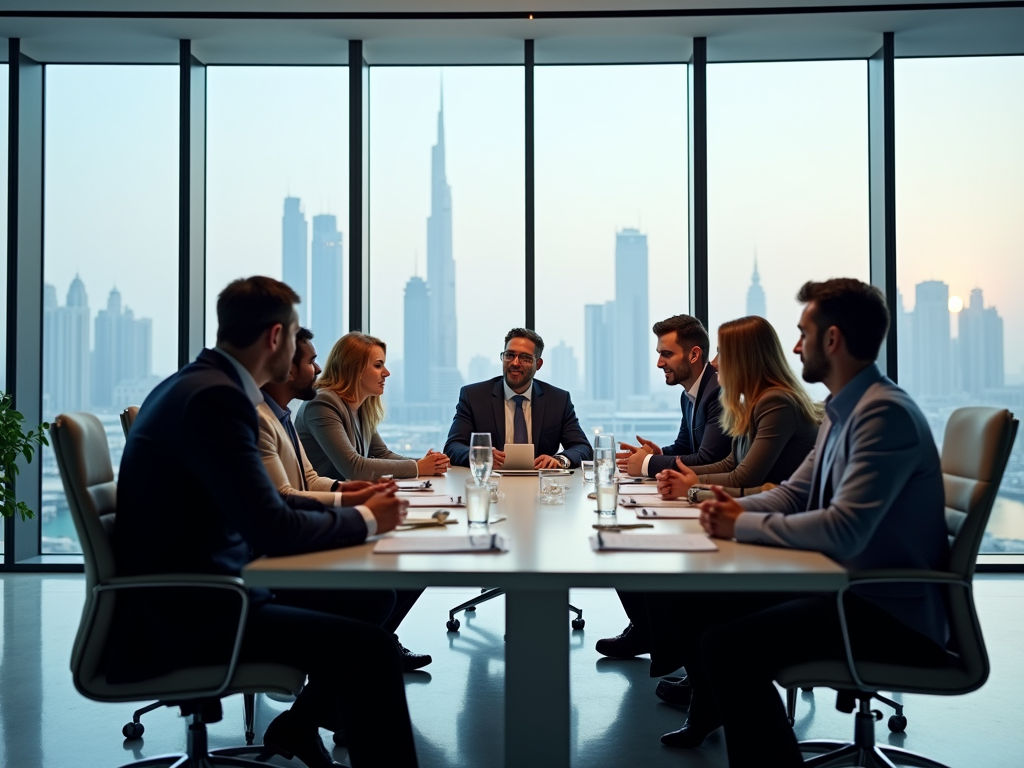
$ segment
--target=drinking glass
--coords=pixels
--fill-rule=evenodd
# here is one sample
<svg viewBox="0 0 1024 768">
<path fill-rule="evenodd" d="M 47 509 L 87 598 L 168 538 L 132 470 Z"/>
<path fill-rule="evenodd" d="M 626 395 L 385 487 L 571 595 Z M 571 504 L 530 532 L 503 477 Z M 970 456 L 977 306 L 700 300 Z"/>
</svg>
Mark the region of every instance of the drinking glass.
<svg viewBox="0 0 1024 768">
<path fill-rule="evenodd" d="M 469 463 L 474 480 L 478 485 L 486 486 L 493 468 L 493 457 L 491 437 L 490 433 L 472 433 L 470 438 Z"/>
<path fill-rule="evenodd" d="M 470 528 L 479 528 L 487 525 L 489 521 L 490 489 L 486 484 L 480 485 L 473 477 L 465 482 L 465 492 L 467 516 L 467 521 Z"/>
<path fill-rule="evenodd" d="M 602 517 L 606 517 L 615 516 L 617 511 L 618 493 L 618 485 L 617 480 L 613 475 L 609 477 L 602 477 L 599 473 L 596 483 L 596 490 L 597 510 Z"/>
<path fill-rule="evenodd" d="M 565 474 L 559 470 L 540 470 L 538 473 L 539 477 L 540 491 L 540 503 L 544 505 L 559 505 L 565 503 L 565 487 L 561 483 L 561 478 Z"/>
<path fill-rule="evenodd" d="M 595 465 L 594 461 L 582 461 L 581 466 L 583 481 L 586 484 L 594 483 L 595 479 Z"/>
<path fill-rule="evenodd" d="M 602 434 L 595 438 L 595 487 L 598 511 L 603 515 L 615 515 L 617 502 L 617 489 L 615 448 L 614 435 Z"/>
<path fill-rule="evenodd" d="M 500 499 L 499 490 L 499 480 L 495 476 L 489 479 L 487 484 L 489 488 L 491 503 L 498 503 Z"/>
</svg>

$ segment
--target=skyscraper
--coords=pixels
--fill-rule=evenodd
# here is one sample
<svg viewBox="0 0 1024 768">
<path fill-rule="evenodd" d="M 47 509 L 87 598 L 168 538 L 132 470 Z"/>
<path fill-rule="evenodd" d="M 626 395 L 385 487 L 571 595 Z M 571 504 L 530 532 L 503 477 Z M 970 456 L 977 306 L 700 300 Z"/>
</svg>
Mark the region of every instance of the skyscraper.
<svg viewBox="0 0 1024 768">
<path fill-rule="evenodd" d="M 307 250 L 308 228 L 299 197 L 285 197 L 282 224 L 282 280 L 287 284 L 300 296 L 301 302 L 297 308 L 300 325 L 307 326 L 309 322 L 309 297 L 307 285 Z"/>
<path fill-rule="evenodd" d="M 913 394 L 919 397 L 934 397 L 950 395 L 953 387 L 953 378 L 949 308 L 949 286 L 943 282 L 931 280 L 916 284 L 913 326 L 912 379 L 914 383 Z"/>
<path fill-rule="evenodd" d="M 615 396 L 615 383 L 613 379 L 614 363 L 614 339 L 613 334 L 615 310 L 614 301 L 603 304 L 584 305 L 585 337 L 585 388 L 589 400 L 613 400 Z"/>
<path fill-rule="evenodd" d="M 414 276 L 406 283 L 404 299 L 404 344 L 403 377 L 404 403 L 424 403 L 429 401 L 430 389 L 430 375 L 433 362 L 431 354 L 430 333 L 430 292 L 426 283 L 420 276 Z"/>
<path fill-rule="evenodd" d="M 621 406 L 630 397 L 648 395 L 650 379 L 650 350 L 652 346 L 648 309 L 648 257 L 647 236 L 632 228 L 626 228 L 616 234 L 615 267 L 615 318 L 614 322 L 615 342 L 615 396 Z"/>
<path fill-rule="evenodd" d="M 760 276 L 758 270 L 756 254 L 755 256 L 753 273 L 750 286 L 748 289 L 746 300 L 746 316 L 752 316 L 767 317 L 765 293 L 760 283 Z"/>
<path fill-rule="evenodd" d="M 87 410 L 91 407 L 90 388 L 90 313 L 87 294 L 83 283 L 77 274 L 70 284 L 65 307 L 58 306 L 55 286 L 44 286 L 44 361 L 43 380 L 45 417 L 50 418 L 63 411 Z"/>
<path fill-rule="evenodd" d="M 457 337 L 455 275 L 452 242 L 452 208 L 451 189 L 446 178 L 443 91 L 438 115 L 437 144 L 432 147 L 431 162 L 431 210 L 427 223 L 427 281 L 430 297 L 430 330 L 431 338 L 430 353 L 432 361 L 430 388 L 431 402 L 450 402 L 456 398 L 462 382 L 457 366 Z"/>
<path fill-rule="evenodd" d="M 312 292 L 311 328 L 328 349 L 341 337 L 344 328 L 343 281 L 343 255 L 342 236 L 337 227 L 337 218 L 333 215 L 315 215 L 312 220 L 311 262 L 312 266 Z"/>
<path fill-rule="evenodd" d="M 898 289 L 897 294 L 896 315 L 895 320 L 897 335 L 897 353 L 898 379 L 901 387 L 911 393 L 915 392 L 913 353 L 914 346 L 913 329 L 913 313 L 905 310 L 904 300 L 901 292 Z"/>
<path fill-rule="evenodd" d="M 121 293 L 115 288 L 110 292 L 106 309 L 98 311 L 94 324 L 95 330 L 94 351 L 92 357 L 92 405 L 97 408 L 110 408 L 115 406 L 114 391 L 120 384 L 147 379 L 151 374 L 152 346 L 152 320 L 143 318 L 136 319 L 131 309 L 125 307 L 122 312 Z"/>
<path fill-rule="evenodd" d="M 963 390 L 976 395 L 986 389 L 1000 388 L 1004 386 L 1004 356 L 1003 321 L 994 307 L 984 307 L 983 291 L 978 288 L 971 290 L 969 305 L 958 314 L 958 344 L 959 358 L 957 367 L 962 377 Z"/>
<path fill-rule="evenodd" d="M 565 389 L 571 393 L 577 388 L 578 364 L 573 348 L 569 346 L 563 340 L 557 345 L 545 350 L 544 356 L 545 362 L 542 378 L 556 386 Z"/>
</svg>

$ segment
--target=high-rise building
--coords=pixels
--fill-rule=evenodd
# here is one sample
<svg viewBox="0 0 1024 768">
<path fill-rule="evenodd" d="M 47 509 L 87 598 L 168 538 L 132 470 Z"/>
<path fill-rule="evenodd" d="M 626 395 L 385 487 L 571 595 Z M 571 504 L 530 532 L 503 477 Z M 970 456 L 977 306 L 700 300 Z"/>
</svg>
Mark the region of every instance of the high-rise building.
<svg viewBox="0 0 1024 768">
<path fill-rule="evenodd" d="M 614 348 L 615 396 L 620 406 L 631 397 L 648 395 L 650 387 L 650 355 L 651 343 L 648 307 L 648 255 L 647 236 L 632 228 L 626 228 L 616 234 L 615 265 L 615 293 Z"/>
<path fill-rule="evenodd" d="M 111 408 L 115 406 L 115 388 L 124 383 L 148 379 L 151 374 L 152 346 L 152 321 L 144 318 L 136 319 L 131 309 L 125 307 L 122 311 L 121 294 L 115 287 L 109 295 L 106 309 L 100 310 L 94 322 L 95 336 L 92 360 L 92 405 L 97 408 Z"/>
<path fill-rule="evenodd" d="M 971 290 L 969 303 L 958 315 L 958 370 L 962 378 L 963 389 L 972 394 L 977 394 L 986 389 L 1000 388 L 1004 386 L 1004 356 L 1003 321 L 994 307 L 984 307 L 983 291 L 978 288 Z"/>
<path fill-rule="evenodd" d="M 287 284 L 300 296 L 301 302 L 296 309 L 299 314 L 300 325 L 307 326 L 309 322 L 309 296 L 307 282 L 307 247 L 308 231 L 306 219 L 299 198 L 289 196 L 284 199 L 284 210 L 282 220 L 282 280 Z"/>
<path fill-rule="evenodd" d="M 565 344 L 564 340 L 557 345 L 545 350 L 544 356 L 545 362 L 541 377 L 554 385 L 572 393 L 577 388 L 578 364 L 573 348 Z"/>
<path fill-rule="evenodd" d="M 755 255 L 753 272 L 751 280 L 751 284 L 748 290 L 746 300 L 746 315 L 767 318 L 766 299 L 764 291 L 762 287 L 757 262 L 756 255 Z"/>
<path fill-rule="evenodd" d="M 468 374 L 469 382 L 473 383 L 488 380 L 502 374 L 502 368 L 496 352 L 493 357 L 482 355 L 475 355 L 469 360 L 468 369 Z"/>
<path fill-rule="evenodd" d="M 44 418 L 50 418 L 61 412 L 87 410 L 91 407 L 90 385 L 90 313 L 87 294 L 83 283 L 77 274 L 70 285 L 65 306 L 59 306 L 55 286 L 49 285 L 44 286 L 43 364 Z"/>
<path fill-rule="evenodd" d="M 343 277 L 343 255 L 342 236 L 337 227 L 337 220 L 334 215 L 322 214 L 312 218 L 311 264 L 312 268 L 312 289 L 311 328 L 329 349 L 344 332 Z"/>
<path fill-rule="evenodd" d="M 915 307 L 913 313 L 912 379 L 913 383 L 913 394 L 919 397 L 937 397 L 950 395 L 953 388 L 952 348 L 950 331 L 949 302 L 949 286 L 944 282 L 932 280 L 917 284 L 915 288 Z"/>
<path fill-rule="evenodd" d="M 614 365 L 614 337 L 615 305 L 613 301 L 602 304 L 584 305 L 585 339 L 584 363 L 585 367 L 585 387 L 588 400 L 615 400 L 615 383 L 613 377 Z"/>
<path fill-rule="evenodd" d="M 404 403 L 422 403 L 429 402 L 432 361 L 430 338 L 430 292 L 426 283 L 420 276 L 414 276 L 406 283 L 404 299 L 404 342 L 403 379 Z"/>
<path fill-rule="evenodd" d="M 909 392 L 915 392 L 913 355 L 914 342 L 913 335 L 913 313 L 905 311 L 904 300 L 901 292 L 897 289 L 897 298 L 895 322 L 897 333 L 897 375 L 900 386 Z"/>
</svg>

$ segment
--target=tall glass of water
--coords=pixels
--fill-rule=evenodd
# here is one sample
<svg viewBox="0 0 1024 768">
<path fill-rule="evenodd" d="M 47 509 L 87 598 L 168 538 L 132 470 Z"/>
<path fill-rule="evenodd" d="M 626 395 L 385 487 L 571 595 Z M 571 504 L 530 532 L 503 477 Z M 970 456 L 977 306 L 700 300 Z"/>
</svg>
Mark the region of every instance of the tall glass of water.
<svg viewBox="0 0 1024 768">
<path fill-rule="evenodd" d="M 469 465 L 474 479 L 478 485 L 487 485 L 493 466 L 493 457 L 491 437 L 490 433 L 472 433 L 470 438 L 469 457 Z"/>
<path fill-rule="evenodd" d="M 615 476 L 616 468 L 614 436 L 609 434 L 598 434 L 595 439 L 595 487 L 598 511 L 603 515 L 615 515 L 617 502 L 617 480 Z"/>
</svg>

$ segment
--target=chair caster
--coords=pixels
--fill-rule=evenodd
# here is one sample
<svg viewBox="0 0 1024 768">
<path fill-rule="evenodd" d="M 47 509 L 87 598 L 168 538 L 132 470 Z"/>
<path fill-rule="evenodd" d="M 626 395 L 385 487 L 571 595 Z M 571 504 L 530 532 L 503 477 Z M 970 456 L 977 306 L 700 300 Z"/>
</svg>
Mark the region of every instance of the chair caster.
<svg viewBox="0 0 1024 768">
<path fill-rule="evenodd" d="M 448 632 L 455 632 L 459 631 L 461 625 L 459 619 L 451 619 L 446 623 L 446 627 Z"/>
<path fill-rule="evenodd" d="M 126 740 L 133 740 L 141 738 L 143 736 L 145 729 L 144 725 L 140 722 L 129 722 L 123 726 L 122 733 Z"/>
<path fill-rule="evenodd" d="M 468 613 L 477 611 L 476 610 L 476 606 L 470 606 L 466 608 L 465 607 L 464 612 Z"/>
<path fill-rule="evenodd" d="M 812 687 L 801 687 L 801 691 L 807 693 L 811 692 L 815 689 Z"/>
<path fill-rule="evenodd" d="M 245 731 L 245 740 L 246 746 L 252 746 L 254 742 L 255 737 L 255 733 L 251 731 Z"/>
<path fill-rule="evenodd" d="M 583 630 L 585 626 L 585 620 L 581 618 L 576 618 L 571 621 L 571 626 L 573 630 Z"/>
<path fill-rule="evenodd" d="M 907 726 L 907 718 L 902 715 L 891 715 L 888 720 L 888 727 L 891 732 L 898 733 L 904 732 Z"/>
</svg>

